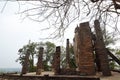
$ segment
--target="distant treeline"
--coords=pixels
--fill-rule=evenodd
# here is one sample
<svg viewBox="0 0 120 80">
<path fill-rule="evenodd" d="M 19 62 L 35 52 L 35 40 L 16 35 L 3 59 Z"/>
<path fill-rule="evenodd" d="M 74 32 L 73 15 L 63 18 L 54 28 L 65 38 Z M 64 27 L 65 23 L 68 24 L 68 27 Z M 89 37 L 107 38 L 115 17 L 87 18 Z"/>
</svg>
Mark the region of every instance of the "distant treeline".
<svg viewBox="0 0 120 80">
<path fill-rule="evenodd" d="M 0 68 L 0 73 L 9 73 L 18 72 L 18 74 L 21 70 L 21 68 Z"/>
</svg>

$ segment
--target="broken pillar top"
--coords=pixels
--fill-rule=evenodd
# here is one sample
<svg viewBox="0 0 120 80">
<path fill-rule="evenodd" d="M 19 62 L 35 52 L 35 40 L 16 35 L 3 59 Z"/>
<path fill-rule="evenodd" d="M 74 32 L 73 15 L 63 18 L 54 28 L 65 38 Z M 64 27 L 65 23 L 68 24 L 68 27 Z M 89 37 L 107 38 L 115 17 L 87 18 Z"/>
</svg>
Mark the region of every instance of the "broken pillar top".
<svg viewBox="0 0 120 80">
<path fill-rule="evenodd" d="M 59 52 L 60 50 L 60 46 L 57 46 L 56 48 L 56 52 Z"/>
<path fill-rule="evenodd" d="M 44 48 L 43 47 L 39 47 L 39 50 L 43 50 Z"/>
<path fill-rule="evenodd" d="M 75 34 L 79 29 L 78 24 L 77 27 L 75 29 Z"/>
</svg>

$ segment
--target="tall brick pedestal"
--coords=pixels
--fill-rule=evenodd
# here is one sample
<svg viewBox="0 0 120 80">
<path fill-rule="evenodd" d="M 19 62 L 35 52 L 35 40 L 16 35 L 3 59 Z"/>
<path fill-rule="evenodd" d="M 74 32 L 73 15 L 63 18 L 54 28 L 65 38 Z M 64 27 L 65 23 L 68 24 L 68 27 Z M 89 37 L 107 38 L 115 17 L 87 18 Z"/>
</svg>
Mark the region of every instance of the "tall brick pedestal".
<svg viewBox="0 0 120 80">
<path fill-rule="evenodd" d="M 77 60 L 78 71 L 79 70 L 81 74 L 90 75 L 95 75 L 95 67 L 94 62 L 93 51 L 92 40 L 91 31 L 89 25 L 89 23 L 88 22 L 82 23 L 81 22 L 80 27 L 77 27 L 77 28 L 75 40 L 78 40 L 76 41 L 75 42 L 77 49 L 76 48 L 77 52 L 76 50 L 77 53 L 74 53 L 78 56 L 76 56 Z"/>
</svg>

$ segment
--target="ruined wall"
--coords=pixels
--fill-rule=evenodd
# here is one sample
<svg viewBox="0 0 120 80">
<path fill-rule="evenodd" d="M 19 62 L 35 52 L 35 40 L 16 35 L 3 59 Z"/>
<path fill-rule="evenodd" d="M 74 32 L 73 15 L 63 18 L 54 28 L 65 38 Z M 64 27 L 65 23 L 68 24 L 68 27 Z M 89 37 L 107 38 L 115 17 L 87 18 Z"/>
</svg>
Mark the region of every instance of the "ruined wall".
<svg viewBox="0 0 120 80">
<path fill-rule="evenodd" d="M 95 67 L 94 63 L 93 50 L 92 40 L 91 31 L 89 25 L 89 23 L 87 22 L 83 23 L 81 23 L 79 27 L 78 26 L 77 30 L 75 34 L 75 37 L 74 48 L 77 48 L 75 49 L 76 63 L 77 61 L 78 70 L 82 73 L 89 75 L 94 75 L 95 73 Z"/>
<path fill-rule="evenodd" d="M 97 55 L 100 63 L 100 67 L 104 76 L 110 76 L 111 74 L 110 70 L 109 65 L 108 57 L 106 47 L 105 49 L 105 45 L 103 39 L 102 30 L 101 32 L 100 24 L 98 20 L 95 20 L 94 25 L 95 23 L 94 27 L 96 32 L 96 37 L 95 48 L 95 52 Z"/>
</svg>

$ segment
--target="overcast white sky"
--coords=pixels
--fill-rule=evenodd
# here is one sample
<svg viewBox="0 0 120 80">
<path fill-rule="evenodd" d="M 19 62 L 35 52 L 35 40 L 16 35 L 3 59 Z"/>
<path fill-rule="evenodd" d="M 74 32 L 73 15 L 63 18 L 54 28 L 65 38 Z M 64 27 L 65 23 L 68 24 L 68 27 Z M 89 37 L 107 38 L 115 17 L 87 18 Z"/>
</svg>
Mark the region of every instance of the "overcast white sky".
<svg viewBox="0 0 120 80">
<path fill-rule="evenodd" d="M 18 4 L 17 4 L 14 2 L 8 2 L 3 12 L 0 13 L 0 68 L 3 67 L 1 68 L 6 68 L 10 67 L 13 68 L 17 67 L 21 67 L 18 62 L 17 64 L 15 61 L 16 60 L 18 56 L 17 53 L 18 49 L 22 47 L 24 45 L 28 43 L 29 39 L 33 40 L 31 41 L 35 41 L 39 40 L 39 24 L 36 24 L 31 21 L 27 20 L 25 22 L 21 22 L 20 15 L 16 15 L 16 14 L 18 10 Z M 1 11 L 5 2 L 0 2 L 0 9 Z"/>
<path fill-rule="evenodd" d="M 14 68 L 21 67 L 21 65 L 20 64 L 15 62 L 15 60 L 16 60 L 18 56 L 17 52 L 19 48 L 20 48 L 24 45 L 28 43 L 29 40 L 36 42 L 42 41 L 39 39 L 43 37 L 41 36 L 45 36 L 50 33 L 48 32 L 46 33 L 48 34 L 46 34 L 42 32 L 41 33 L 40 26 L 46 26 L 45 23 L 40 23 L 34 22 L 28 19 L 25 19 L 23 22 L 19 14 L 15 14 L 18 12 L 19 7 L 17 3 L 15 2 L 8 2 L 6 6 L 2 12 L 3 5 L 4 7 L 5 2 L 1 1 L 3 2 L 0 2 L 0 12 L 1 10 L 0 15 L 0 68 Z M 72 43 L 72 39 L 74 34 L 74 29 L 69 29 L 67 35 L 66 33 L 68 39 L 69 38 L 70 38 Z M 57 45 L 61 45 L 63 43 L 56 43 L 56 40 L 52 40 L 53 43 L 54 41 Z M 76 27 L 75 25 L 74 27 Z"/>
</svg>

